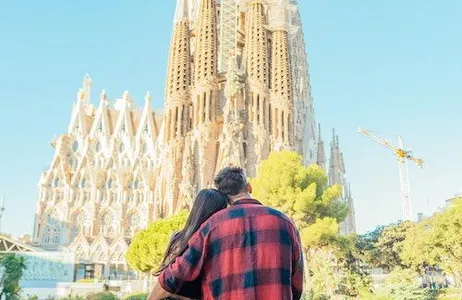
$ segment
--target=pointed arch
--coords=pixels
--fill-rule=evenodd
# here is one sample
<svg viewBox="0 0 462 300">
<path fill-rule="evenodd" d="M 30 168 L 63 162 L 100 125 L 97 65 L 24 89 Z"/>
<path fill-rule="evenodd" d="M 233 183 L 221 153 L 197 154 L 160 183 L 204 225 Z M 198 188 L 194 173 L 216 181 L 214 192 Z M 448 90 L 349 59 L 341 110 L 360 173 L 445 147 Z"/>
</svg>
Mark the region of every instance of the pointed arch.
<svg viewBox="0 0 462 300">
<path fill-rule="evenodd" d="M 57 210 L 53 207 L 48 210 L 45 214 L 42 223 L 44 224 L 42 238 L 42 243 L 45 245 L 59 245 L 61 241 L 61 237 L 63 226 L 62 222 L 60 221 L 60 217 Z"/>
<path fill-rule="evenodd" d="M 87 239 L 83 233 L 84 232 L 80 232 L 77 237 L 73 240 L 69 246 L 69 248 L 71 252 L 76 254 L 76 258 L 83 260 L 89 259 L 90 247 L 90 246 Z"/>
<path fill-rule="evenodd" d="M 126 241 L 121 237 L 118 237 L 109 247 L 109 257 L 112 263 L 113 262 L 124 263 L 125 261 L 125 254 L 128 249 L 128 245 Z"/>
<path fill-rule="evenodd" d="M 97 262 L 106 261 L 108 258 L 109 246 L 106 239 L 101 235 L 98 235 L 98 236 L 93 242 L 90 248 L 90 259 Z"/>
</svg>

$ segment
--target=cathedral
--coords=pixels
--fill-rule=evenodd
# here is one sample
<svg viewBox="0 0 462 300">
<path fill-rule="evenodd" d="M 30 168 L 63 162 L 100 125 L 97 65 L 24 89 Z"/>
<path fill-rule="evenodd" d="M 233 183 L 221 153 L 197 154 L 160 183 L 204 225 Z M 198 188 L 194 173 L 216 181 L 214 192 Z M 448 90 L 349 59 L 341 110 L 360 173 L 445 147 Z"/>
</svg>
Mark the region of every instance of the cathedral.
<svg viewBox="0 0 462 300">
<path fill-rule="evenodd" d="M 104 89 L 97 100 L 92 97 L 92 80 L 87 75 L 78 93 L 67 131 L 52 142 L 55 153 L 49 169 L 40 177 L 33 241 L 35 245 L 48 250 L 68 249 L 80 259 L 75 278 L 106 277 L 128 271 L 124 254 L 133 235 L 152 221 L 190 207 L 194 195 L 201 189 L 212 185 L 214 175 L 220 169 L 229 165 L 243 166 L 249 176 L 255 176 L 258 164 L 272 151 L 291 150 L 301 154 L 306 165 L 317 163 L 326 169 L 325 149 L 315 120 L 306 52 L 297 0 L 177 0 L 167 71 L 163 113 L 159 114 L 152 110 L 152 96 L 147 92 L 143 106 L 138 107 L 127 91 L 118 99 L 108 99 Z M 344 184 L 344 168 L 337 140 L 332 149 L 329 173 L 334 183 Z M 352 204 L 349 189 L 341 200 Z M 345 227 L 345 233 L 354 231 L 354 225 Z"/>
</svg>

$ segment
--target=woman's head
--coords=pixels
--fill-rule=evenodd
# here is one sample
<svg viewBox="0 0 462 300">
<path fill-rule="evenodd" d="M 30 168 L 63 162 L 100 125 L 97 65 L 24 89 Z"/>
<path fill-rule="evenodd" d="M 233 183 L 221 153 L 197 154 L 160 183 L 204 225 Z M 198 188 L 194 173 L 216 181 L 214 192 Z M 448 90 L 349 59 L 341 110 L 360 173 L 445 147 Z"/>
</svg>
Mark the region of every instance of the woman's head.
<svg viewBox="0 0 462 300">
<path fill-rule="evenodd" d="M 203 189 L 198 194 L 195 199 L 189 215 L 184 228 L 173 237 L 168 247 L 162 262 L 156 274 L 158 274 L 172 261 L 186 250 L 188 242 L 191 237 L 207 219 L 217 212 L 227 207 L 229 201 L 226 195 L 214 189 Z"/>
<path fill-rule="evenodd" d="M 195 232 L 201 225 L 204 222 L 211 216 L 218 211 L 227 207 L 228 203 L 228 198 L 222 193 L 214 189 L 202 189 L 198 194 L 195 199 L 185 226 L 185 229 L 194 229 Z"/>
</svg>

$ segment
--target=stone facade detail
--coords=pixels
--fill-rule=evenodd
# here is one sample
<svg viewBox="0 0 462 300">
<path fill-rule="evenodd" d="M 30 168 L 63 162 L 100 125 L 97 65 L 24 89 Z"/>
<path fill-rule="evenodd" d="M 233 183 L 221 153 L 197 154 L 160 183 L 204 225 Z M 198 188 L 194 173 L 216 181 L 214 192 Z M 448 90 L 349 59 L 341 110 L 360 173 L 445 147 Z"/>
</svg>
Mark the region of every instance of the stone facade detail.
<svg viewBox="0 0 462 300">
<path fill-rule="evenodd" d="M 93 105 L 91 100 L 91 80 L 87 75 L 77 96 L 68 130 L 53 141 L 55 153 L 49 169 L 43 173 L 40 179 L 33 241 L 37 245 L 50 251 L 67 247 L 77 254 L 77 259 L 100 264 L 109 261 L 117 264 L 122 261 L 121 253 L 138 230 L 157 218 L 168 216 L 191 206 L 194 195 L 201 189 L 212 185 L 215 173 L 224 166 L 241 165 L 250 176 L 255 176 L 259 162 L 267 157 L 271 151 L 294 150 L 303 156 L 305 164 L 319 163 L 325 165 L 323 150 L 318 151 L 318 142 L 301 21 L 295 0 L 177 0 L 167 71 L 163 114 L 157 115 L 153 112 L 151 95 L 147 93 L 143 107 L 138 109 L 133 98 L 126 92 L 118 99 L 109 99 L 104 90 L 101 94 L 98 105 Z M 226 39 L 226 45 L 221 45 L 221 39 Z"/>
<path fill-rule="evenodd" d="M 353 200 L 351 192 L 351 188 L 349 183 L 346 178 L 345 173 L 346 173 L 344 159 L 343 154 L 340 149 L 339 140 L 338 136 L 336 135 L 334 130 L 333 135 L 333 140 L 330 146 L 331 150 L 328 175 L 330 185 L 338 184 L 343 187 L 341 198 L 338 200 L 343 202 L 347 205 L 348 209 L 348 214 L 346 218 L 340 225 L 340 235 L 347 235 L 351 233 L 356 233 L 356 229 L 355 212 Z"/>
</svg>

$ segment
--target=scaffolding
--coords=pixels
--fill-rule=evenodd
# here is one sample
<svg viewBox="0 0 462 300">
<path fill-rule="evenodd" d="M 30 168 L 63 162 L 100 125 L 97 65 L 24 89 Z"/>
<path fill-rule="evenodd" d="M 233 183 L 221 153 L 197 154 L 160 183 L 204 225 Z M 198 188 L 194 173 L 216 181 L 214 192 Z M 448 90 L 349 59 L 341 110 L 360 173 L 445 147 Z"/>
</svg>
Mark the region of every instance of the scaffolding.
<svg viewBox="0 0 462 300">
<path fill-rule="evenodd" d="M 229 59 L 230 51 L 235 51 L 237 44 L 237 37 L 238 15 L 238 8 L 236 0 L 221 0 L 220 11 L 220 39 L 219 62 L 219 72 L 226 72 L 228 68 L 228 63 Z"/>
</svg>

